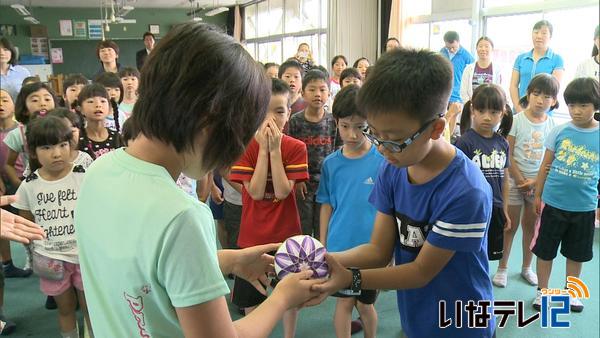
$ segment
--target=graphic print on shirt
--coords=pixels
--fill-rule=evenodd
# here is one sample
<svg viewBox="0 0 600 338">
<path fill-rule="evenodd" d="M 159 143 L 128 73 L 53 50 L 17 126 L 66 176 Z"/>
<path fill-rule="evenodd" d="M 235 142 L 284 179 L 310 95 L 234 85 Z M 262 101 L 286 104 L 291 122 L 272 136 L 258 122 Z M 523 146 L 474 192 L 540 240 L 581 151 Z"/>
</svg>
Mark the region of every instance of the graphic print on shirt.
<svg viewBox="0 0 600 338">
<path fill-rule="evenodd" d="M 555 159 L 560 162 L 560 165 L 554 167 L 558 174 L 582 180 L 589 180 L 594 178 L 594 172 L 589 170 L 591 168 L 599 161 L 599 155 L 597 152 L 588 150 L 585 146 L 574 144 L 571 139 L 567 138 L 560 142 L 557 149 Z"/>
<path fill-rule="evenodd" d="M 144 312 L 143 314 L 144 307 L 143 300 L 142 296 L 135 297 L 127 294 L 128 293 L 124 292 L 124 297 L 127 302 L 136 322 L 137 326 L 139 330 L 139 337 L 148 338 L 152 337 L 150 335 L 146 330 L 145 325 L 146 327 Z"/>
<path fill-rule="evenodd" d="M 528 161 L 535 162 L 540 162 L 542 159 L 544 151 L 544 134 L 540 131 L 532 131 L 530 138 L 527 141 L 523 142 L 523 152 L 525 157 Z"/>
<path fill-rule="evenodd" d="M 504 150 L 493 149 L 490 154 L 485 154 L 481 149 L 475 149 L 474 154 L 472 161 L 478 166 L 485 176 L 490 178 L 495 177 L 504 177 L 504 169 L 506 165 L 507 156 Z"/>
<path fill-rule="evenodd" d="M 398 229 L 400 244 L 403 249 L 416 253 L 418 253 L 423 245 L 432 226 L 426 222 L 418 222 L 400 213 L 396 212 L 396 221 Z"/>
</svg>

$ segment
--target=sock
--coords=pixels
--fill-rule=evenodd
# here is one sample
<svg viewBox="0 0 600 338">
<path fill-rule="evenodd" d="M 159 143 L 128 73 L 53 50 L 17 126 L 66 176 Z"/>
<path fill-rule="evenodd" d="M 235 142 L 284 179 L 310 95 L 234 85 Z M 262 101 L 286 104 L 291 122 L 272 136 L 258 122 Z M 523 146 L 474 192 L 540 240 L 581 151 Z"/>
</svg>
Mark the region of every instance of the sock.
<svg viewBox="0 0 600 338">
<path fill-rule="evenodd" d="M 77 326 L 75 329 L 69 332 L 61 332 L 61 334 L 62 338 L 79 338 L 79 334 Z"/>
</svg>

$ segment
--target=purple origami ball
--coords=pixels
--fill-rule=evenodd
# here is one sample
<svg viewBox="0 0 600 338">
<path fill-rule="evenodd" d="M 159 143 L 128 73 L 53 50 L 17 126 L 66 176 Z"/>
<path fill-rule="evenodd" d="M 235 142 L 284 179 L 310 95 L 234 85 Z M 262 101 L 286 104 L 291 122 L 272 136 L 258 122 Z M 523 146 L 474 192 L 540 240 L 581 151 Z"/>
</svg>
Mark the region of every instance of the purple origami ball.
<svg viewBox="0 0 600 338">
<path fill-rule="evenodd" d="M 310 236 L 304 235 L 298 235 L 287 239 L 279 248 L 275 255 L 275 270 L 278 278 L 281 279 L 290 273 L 297 273 L 306 270 L 312 270 L 313 274 L 312 278 L 322 278 L 328 276 L 328 266 L 325 260 L 326 249 L 318 240 Z"/>
</svg>

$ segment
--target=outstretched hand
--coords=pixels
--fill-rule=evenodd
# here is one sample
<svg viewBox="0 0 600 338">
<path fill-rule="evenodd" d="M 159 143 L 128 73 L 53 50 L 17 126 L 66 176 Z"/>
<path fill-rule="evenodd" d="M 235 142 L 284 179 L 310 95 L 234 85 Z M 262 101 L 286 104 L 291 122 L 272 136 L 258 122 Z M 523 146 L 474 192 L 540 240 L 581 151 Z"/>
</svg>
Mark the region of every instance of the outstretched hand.
<svg viewBox="0 0 600 338">
<path fill-rule="evenodd" d="M 313 285 L 312 290 L 320 293 L 320 295 L 303 304 L 303 306 L 313 306 L 321 303 L 329 296 L 342 289 L 348 288 L 352 281 L 352 272 L 343 266 L 330 254 L 326 254 L 326 260 L 329 267 L 330 276 L 328 280 L 323 280 L 323 283 Z"/>
<path fill-rule="evenodd" d="M 270 274 L 274 274 L 274 257 L 266 253 L 276 251 L 280 244 L 279 243 L 260 245 L 234 251 L 235 255 L 234 263 L 232 269 L 232 273 L 237 276 L 244 279 L 250 283 L 260 292 L 265 295 L 268 295 L 265 286 L 269 285 L 268 276 Z"/>
<path fill-rule="evenodd" d="M 20 216 L 14 214 L 6 210 L 0 208 L 0 237 L 6 239 L 28 244 L 32 240 L 41 240 L 45 238 L 45 234 L 40 226 Z M 17 197 L 13 195 L 9 196 L 0 196 L 0 206 L 8 205 L 16 201 Z"/>
</svg>

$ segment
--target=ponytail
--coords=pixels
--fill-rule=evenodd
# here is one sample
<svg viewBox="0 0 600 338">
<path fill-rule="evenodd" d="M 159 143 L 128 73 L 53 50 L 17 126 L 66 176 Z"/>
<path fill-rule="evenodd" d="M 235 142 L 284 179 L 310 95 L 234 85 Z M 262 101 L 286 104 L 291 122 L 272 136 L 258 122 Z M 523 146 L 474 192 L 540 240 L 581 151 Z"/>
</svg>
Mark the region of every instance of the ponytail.
<svg viewBox="0 0 600 338">
<path fill-rule="evenodd" d="M 95 161 L 96 157 L 91 146 L 91 143 L 86 130 L 85 124 L 82 123 L 83 126 L 80 130 L 80 138 L 79 142 L 78 147 L 79 150 L 84 151 L 85 147 L 89 148 L 85 152 Z M 79 110 L 75 110 L 75 112 L 80 118 L 82 122 L 86 121 L 84 116 L 83 115 Z"/>
<path fill-rule="evenodd" d="M 471 128 L 471 105 L 472 107 L 471 99 L 464 104 L 461 116 L 460 123 L 460 134 L 464 136 L 465 132 Z"/>
<path fill-rule="evenodd" d="M 498 130 L 497 133 L 505 138 L 507 138 L 508 135 L 512 127 L 513 121 L 513 114 L 512 110 L 508 104 L 506 104 L 502 119 Z"/>
<path fill-rule="evenodd" d="M 115 128 L 117 133 L 120 133 L 120 129 L 119 114 L 119 108 L 117 102 L 113 99 L 111 97 L 110 102 L 113 112 L 113 116 L 115 124 Z"/>
</svg>

